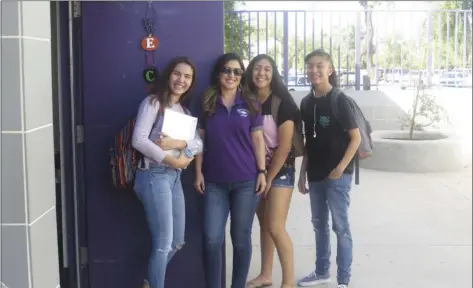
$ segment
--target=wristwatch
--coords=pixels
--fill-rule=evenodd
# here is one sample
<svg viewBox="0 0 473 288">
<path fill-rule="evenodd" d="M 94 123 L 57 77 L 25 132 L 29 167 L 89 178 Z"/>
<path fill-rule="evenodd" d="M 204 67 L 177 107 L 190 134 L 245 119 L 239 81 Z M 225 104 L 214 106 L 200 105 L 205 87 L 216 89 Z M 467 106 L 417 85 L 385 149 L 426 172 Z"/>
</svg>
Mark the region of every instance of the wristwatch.
<svg viewBox="0 0 473 288">
<path fill-rule="evenodd" d="M 258 169 L 257 172 L 258 170 L 258 174 L 266 174 L 267 171 L 265 170 Z"/>
</svg>

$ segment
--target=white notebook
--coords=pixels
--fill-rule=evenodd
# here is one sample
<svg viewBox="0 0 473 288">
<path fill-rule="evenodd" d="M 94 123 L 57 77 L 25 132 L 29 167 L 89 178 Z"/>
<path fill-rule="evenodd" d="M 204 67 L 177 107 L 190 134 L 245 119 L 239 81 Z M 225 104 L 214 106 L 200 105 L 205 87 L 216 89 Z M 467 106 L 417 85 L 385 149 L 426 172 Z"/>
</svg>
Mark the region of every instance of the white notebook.
<svg viewBox="0 0 473 288">
<path fill-rule="evenodd" d="M 162 129 L 161 131 L 166 134 L 170 137 L 174 139 L 187 141 L 195 138 L 195 136 L 198 120 L 196 117 L 194 117 L 168 109 L 165 109 Z"/>
</svg>

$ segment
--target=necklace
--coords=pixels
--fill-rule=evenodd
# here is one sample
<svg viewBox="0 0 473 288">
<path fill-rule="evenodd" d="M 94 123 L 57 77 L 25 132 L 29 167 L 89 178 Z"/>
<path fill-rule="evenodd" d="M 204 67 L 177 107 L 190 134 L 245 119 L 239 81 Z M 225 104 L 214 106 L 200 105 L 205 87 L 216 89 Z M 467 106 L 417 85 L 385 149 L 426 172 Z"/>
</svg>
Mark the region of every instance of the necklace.
<svg viewBox="0 0 473 288">
<path fill-rule="evenodd" d="M 316 138 L 316 125 L 317 121 L 316 114 L 316 103 L 314 103 L 313 114 L 313 138 Z M 329 91 L 322 95 L 323 96 L 317 97 L 315 95 L 315 90 L 311 90 L 313 91 L 314 98 L 323 98 L 325 97 L 332 91 L 333 87 L 329 90 Z"/>
<path fill-rule="evenodd" d="M 329 91 L 324 94 L 320 96 L 316 96 L 315 94 L 315 90 L 313 90 L 313 93 L 312 91 L 314 98 L 322 98 L 327 96 L 332 90 L 331 88 Z"/>
</svg>

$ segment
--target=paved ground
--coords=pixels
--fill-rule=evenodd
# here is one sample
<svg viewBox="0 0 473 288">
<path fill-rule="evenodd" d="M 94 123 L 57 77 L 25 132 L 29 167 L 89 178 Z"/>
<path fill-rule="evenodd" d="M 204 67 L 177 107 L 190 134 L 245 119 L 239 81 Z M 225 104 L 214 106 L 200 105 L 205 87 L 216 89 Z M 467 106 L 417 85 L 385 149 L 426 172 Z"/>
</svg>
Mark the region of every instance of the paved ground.
<svg viewBox="0 0 473 288">
<path fill-rule="evenodd" d="M 366 170 L 361 171 L 361 185 L 355 186 L 352 192 L 351 223 L 354 241 L 354 256 L 352 288 L 413 288 L 417 287 L 428 288 L 472 288 L 472 176 L 471 165 L 458 173 L 438 174 L 409 174 L 381 172 Z M 310 220 L 309 199 L 295 190 L 287 226 L 294 242 L 296 265 L 296 276 L 299 278 L 312 270 L 314 266 L 314 237 Z M 255 219 L 253 230 L 253 255 L 249 278 L 256 276 L 260 268 L 259 239 L 259 225 Z M 281 271 L 276 257 L 272 287 L 279 287 L 281 279 Z M 227 279 L 231 279 L 232 250 L 230 241 L 227 241 Z M 320 288 L 336 287 L 334 283 Z M 332 274 L 335 275 L 336 267 L 332 264 Z M 333 253 L 332 263 L 335 263 L 335 253 Z M 335 240 L 331 244 L 335 248 Z"/>
<path fill-rule="evenodd" d="M 352 287 L 357 288 L 428 288 L 472 288 L 472 174 L 471 166 L 472 132 L 472 89 L 442 88 L 432 91 L 447 110 L 452 124 L 442 129 L 459 134 L 464 139 L 465 162 L 470 164 L 465 169 L 456 173 L 436 174 L 411 174 L 380 172 L 367 170 L 361 170 L 361 185 L 354 187 L 352 193 L 351 222 L 354 241 L 354 255 Z M 303 196 L 296 190 L 293 197 L 287 227 L 294 241 L 296 265 L 296 278 L 303 276 L 314 268 L 315 248 L 308 196 Z M 413 91 L 403 90 L 391 85 L 382 89 L 402 107 L 409 108 L 412 102 Z M 259 225 L 255 219 L 253 230 L 253 255 L 249 278 L 255 277 L 260 270 Z M 227 241 L 227 279 L 231 280 L 231 267 L 232 257 L 231 242 Z M 281 279 L 281 271 L 276 257 L 273 279 L 274 287 L 279 287 Z M 336 274 L 335 253 L 333 253 L 332 275 Z M 335 252 L 335 236 L 332 232 L 332 245 Z M 336 287 L 334 283 L 319 287 L 326 288 Z"/>
</svg>

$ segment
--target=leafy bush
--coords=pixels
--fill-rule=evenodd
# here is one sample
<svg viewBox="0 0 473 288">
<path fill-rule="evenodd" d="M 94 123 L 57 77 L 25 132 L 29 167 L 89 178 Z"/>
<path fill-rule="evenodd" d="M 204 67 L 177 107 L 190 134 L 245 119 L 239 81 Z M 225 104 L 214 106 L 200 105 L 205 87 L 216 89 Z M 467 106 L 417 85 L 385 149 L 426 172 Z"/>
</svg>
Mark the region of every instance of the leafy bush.
<svg viewBox="0 0 473 288">
<path fill-rule="evenodd" d="M 401 120 L 401 130 L 409 130 L 409 138 L 412 139 L 413 131 L 424 131 L 430 128 L 438 128 L 438 125 L 443 121 L 449 121 L 446 109 L 438 103 L 435 96 L 427 92 L 424 84 L 420 80 L 416 90 L 416 96 L 413 102 L 412 108 L 408 112 Z"/>
</svg>

